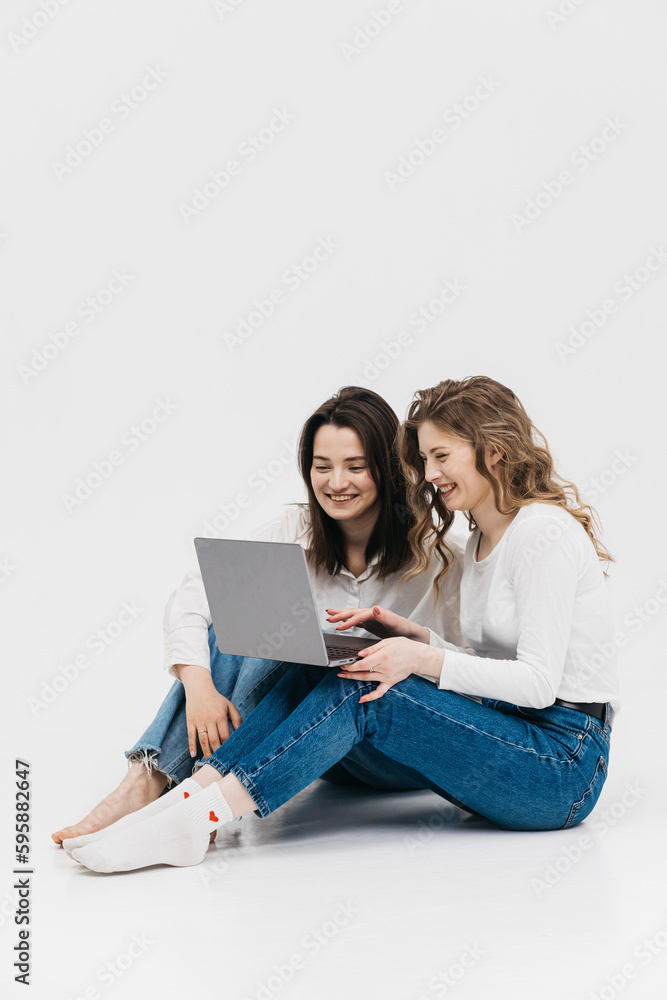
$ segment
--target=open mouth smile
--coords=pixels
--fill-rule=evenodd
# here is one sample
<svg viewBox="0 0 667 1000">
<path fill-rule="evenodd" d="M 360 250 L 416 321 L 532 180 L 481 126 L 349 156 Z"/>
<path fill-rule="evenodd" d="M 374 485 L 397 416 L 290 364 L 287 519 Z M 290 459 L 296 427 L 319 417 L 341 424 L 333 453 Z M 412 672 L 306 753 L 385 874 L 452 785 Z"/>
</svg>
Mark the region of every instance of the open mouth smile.
<svg viewBox="0 0 667 1000">
<path fill-rule="evenodd" d="M 449 484 L 439 485 L 438 488 L 440 491 L 443 498 L 449 497 L 453 492 L 456 487 L 456 483 L 447 483 Z"/>
</svg>

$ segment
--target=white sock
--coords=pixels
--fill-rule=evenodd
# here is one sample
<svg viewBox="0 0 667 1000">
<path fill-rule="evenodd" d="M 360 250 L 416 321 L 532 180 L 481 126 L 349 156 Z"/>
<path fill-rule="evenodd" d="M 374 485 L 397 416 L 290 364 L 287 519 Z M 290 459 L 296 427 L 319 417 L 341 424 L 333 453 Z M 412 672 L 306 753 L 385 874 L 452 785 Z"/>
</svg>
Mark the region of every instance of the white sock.
<svg viewBox="0 0 667 1000">
<path fill-rule="evenodd" d="M 192 778 L 187 778 L 166 793 L 144 807 L 126 815 L 107 827 L 93 833 L 63 840 L 63 847 L 70 857 L 73 850 L 83 847 L 111 834 L 119 832 L 160 812 L 186 796 L 193 795 L 202 790 L 202 786 Z"/>
<path fill-rule="evenodd" d="M 210 833 L 234 817 L 216 782 L 192 796 L 175 802 L 172 806 L 145 820 L 72 851 L 72 858 L 91 869 L 100 872 L 128 871 L 160 863 L 176 866 L 189 866 L 198 864 L 204 859 L 209 845 Z"/>
</svg>

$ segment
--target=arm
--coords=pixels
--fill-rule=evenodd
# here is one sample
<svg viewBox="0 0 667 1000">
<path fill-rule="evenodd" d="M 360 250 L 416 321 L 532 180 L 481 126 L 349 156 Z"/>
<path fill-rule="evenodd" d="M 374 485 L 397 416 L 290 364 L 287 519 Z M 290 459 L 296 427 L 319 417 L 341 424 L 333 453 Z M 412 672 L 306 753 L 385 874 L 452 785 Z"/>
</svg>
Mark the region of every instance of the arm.
<svg viewBox="0 0 667 1000">
<path fill-rule="evenodd" d="M 382 696 L 388 688 L 412 673 L 435 679 L 439 688 L 470 696 L 496 698 L 527 707 L 543 708 L 553 704 L 561 681 L 568 648 L 580 567 L 590 554 L 583 549 L 590 542 L 575 530 L 562 532 L 557 539 L 551 541 L 544 528 L 554 524 L 553 516 L 545 515 L 520 524 L 508 543 L 505 585 L 514 597 L 515 638 L 507 636 L 505 643 L 516 650 L 516 657 L 510 659 L 473 655 L 433 634 L 429 646 L 404 637 L 387 639 L 359 654 L 365 666 L 350 665 L 342 668 L 343 676 L 354 676 L 361 680 L 379 680 L 378 688 L 360 698 L 361 703 Z M 366 664 L 373 667 L 374 673 L 370 673 Z"/>
<path fill-rule="evenodd" d="M 214 687 L 210 670 L 199 665 L 183 664 L 173 664 L 173 670 L 175 675 L 183 684 L 187 692 L 197 689 L 208 690 L 214 689 Z"/>
<path fill-rule="evenodd" d="M 201 575 L 198 571 L 190 571 L 184 578 L 181 584 L 170 596 L 165 607 L 163 622 L 164 648 L 164 668 L 174 677 L 180 677 L 175 665 L 197 665 L 198 669 L 207 671 L 210 679 L 210 651 L 208 643 L 208 630 L 211 623 L 211 617 Z"/>
<path fill-rule="evenodd" d="M 435 634 L 431 635 L 431 645 L 442 649 L 443 662 L 437 686 L 465 694 L 502 699 L 526 707 L 543 708 L 553 704 L 561 681 L 567 652 L 577 587 L 581 546 L 576 531 L 561 531 L 559 536 L 544 547 L 545 526 L 554 522 L 547 516 L 533 519 L 517 527 L 510 540 L 509 576 L 516 603 L 517 642 L 515 660 L 472 655 L 453 646 Z"/>
</svg>

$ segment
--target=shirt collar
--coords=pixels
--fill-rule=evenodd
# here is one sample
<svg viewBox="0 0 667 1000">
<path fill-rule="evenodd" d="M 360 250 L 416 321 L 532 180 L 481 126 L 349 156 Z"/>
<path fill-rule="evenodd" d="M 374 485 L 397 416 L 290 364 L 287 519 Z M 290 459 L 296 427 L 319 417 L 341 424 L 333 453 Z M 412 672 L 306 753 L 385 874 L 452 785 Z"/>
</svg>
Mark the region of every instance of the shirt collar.
<svg viewBox="0 0 667 1000">
<path fill-rule="evenodd" d="M 380 562 L 380 556 L 377 552 L 371 559 L 367 566 L 366 570 L 359 577 L 355 577 L 345 566 L 341 566 L 340 570 L 340 574 L 349 577 L 357 583 L 366 581 L 373 573 L 374 569 Z"/>
</svg>

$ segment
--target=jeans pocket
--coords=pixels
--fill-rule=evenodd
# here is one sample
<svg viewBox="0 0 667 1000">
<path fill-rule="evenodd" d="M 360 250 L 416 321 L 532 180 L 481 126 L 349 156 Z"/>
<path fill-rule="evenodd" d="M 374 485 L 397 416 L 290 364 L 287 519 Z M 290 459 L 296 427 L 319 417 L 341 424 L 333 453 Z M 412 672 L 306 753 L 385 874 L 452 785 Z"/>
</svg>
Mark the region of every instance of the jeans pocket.
<svg viewBox="0 0 667 1000">
<path fill-rule="evenodd" d="M 551 740 L 563 747 L 566 755 L 571 758 L 577 757 L 581 752 L 588 729 L 588 717 L 578 712 L 573 712 L 576 721 L 572 722 L 569 718 L 563 719 L 560 713 L 556 719 L 551 717 L 550 709 L 528 709 L 518 706 L 514 706 L 514 714 L 530 722 L 541 730 L 541 732 Z M 576 725 L 583 719 L 583 726 Z"/>
<path fill-rule="evenodd" d="M 588 787 L 583 794 L 581 798 L 572 805 L 568 818 L 562 828 L 568 828 L 578 824 L 588 816 L 597 802 L 607 776 L 607 763 L 603 757 L 599 756 L 594 774 Z"/>
<path fill-rule="evenodd" d="M 610 745 L 610 729 L 604 730 L 601 726 L 599 722 L 595 717 L 591 717 L 590 724 L 591 730 L 595 732 L 598 737 L 603 740 L 608 748 Z"/>
</svg>

